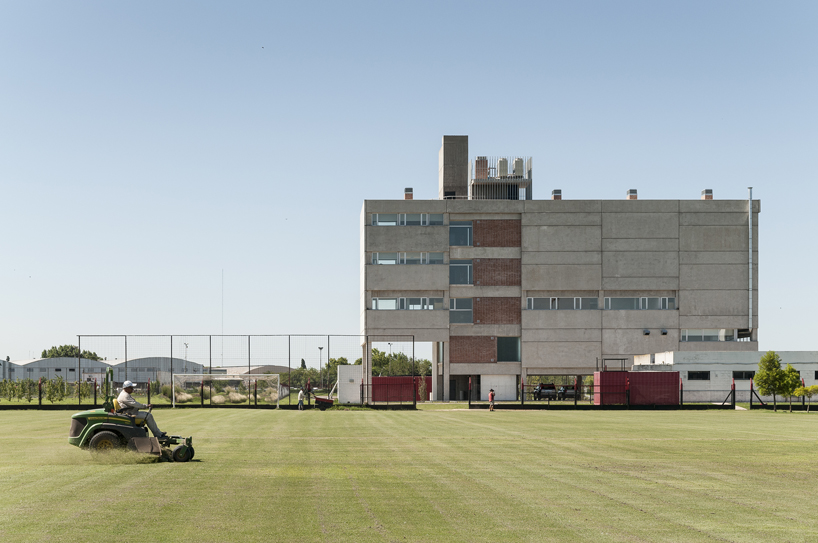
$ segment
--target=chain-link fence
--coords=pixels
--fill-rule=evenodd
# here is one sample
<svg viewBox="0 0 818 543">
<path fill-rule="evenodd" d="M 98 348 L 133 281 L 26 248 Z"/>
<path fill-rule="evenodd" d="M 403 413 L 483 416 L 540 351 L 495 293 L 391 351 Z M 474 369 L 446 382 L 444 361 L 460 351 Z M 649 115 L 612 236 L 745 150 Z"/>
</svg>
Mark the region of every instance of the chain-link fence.
<svg viewBox="0 0 818 543">
<path fill-rule="evenodd" d="M 35 360 L 19 367 L 12 378 L 0 380 L 0 406 L 99 406 L 105 401 L 100 388 L 108 368 L 112 368 L 114 387 L 121 387 L 126 380 L 136 384 L 134 396 L 138 401 L 160 406 L 173 404 L 174 391 L 178 386 L 185 395 L 192 395 L 193 381 L 199 381 L 200 390 L 202 379 L 188 379 L 187 386 L 173 385 L 174 375 L 191 375 L 252 374 L 254 384 L 265 374 L 279 376 L 275 395 L 267 392 L 273 389 L 264 382 L 264 393 L 254 397 L 250 390 L 230 390 L 235 398 L 247 399 L 247 404 L 271 407 L 273 397 L 277 406 L 297 406 L 297 391 L 304 390 L 309 405 L 315 395 L 331 396 L 337 380 L 337 366 L 342 365 L 361 365 L 372 370 L 373 375 L 412 375 L 421 369 L 414 357 L 414 336 L 318 335 L 291 335 L 78 335 L 78 357 L 65 357 Z M 208 391 L 199 390 L 196 401 L 183 402 L 189 405 L 216 404 L 224 394 L 212 394 L 210 390 L 220 380 L 208 380 Z M 371 402 L 371 393 L 364 393 L 362 403 Z M 225 401 L 217 405 L 230 405 L 235 402 Z"/>
</svg>

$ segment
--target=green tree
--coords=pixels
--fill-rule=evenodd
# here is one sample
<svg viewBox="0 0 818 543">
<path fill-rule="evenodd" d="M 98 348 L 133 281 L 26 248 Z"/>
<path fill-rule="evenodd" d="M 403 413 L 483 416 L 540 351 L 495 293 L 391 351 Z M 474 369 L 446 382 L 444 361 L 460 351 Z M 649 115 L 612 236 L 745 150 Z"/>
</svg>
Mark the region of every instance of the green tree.
<svg viewBox="0 0 818 543">
<path fill-rule="evenodd" d="M 787 377 L 785 371 L 781 367 L 781 359 L 779 355 L 773 351 L 769 351 L 761 357 L 759 364 L 759 370 L 755 375 L 754 380 L 760 394 L 764 396 L 773 396 L 774 407 L 774 411 L 777 411 L 776 395 L 781 393 L 785 389 Z"/>
<path fill-rule="evenodd" d="M 788 363 L 784 370 L 784 374 L 783 386 L 781 394 L 787 396 L 789 400 L 789 411 L 792 412 L 792 399 L 794 392 L 801 384 L 800 373 Z"/>
<path fill-rule="evenodd" d="M 811 411 L 810 410 L 811 402 L 811 398 L 813 395 L 818 394 L 818 385 L 814 385 L 810 386 L 800 386 L 794 390 L 793 395 L 797 397 L 804 397 L 808 399 L 807 406 L 807 412 Z"/>
<path fill-rule="evenodd" d="M 299 369 L 307 369 L 307 366 L 305 361 L 302 357 L 301 362 L 301 368 Z"/>
<path fill-rule="evenodd" d="M 52 346 L 50 349 L 42 351 L 41 358 L 56 358 L 61 357 L 76 358 L 78 357 L 90 360 L 102 360 L 102 358 L 95 353 L 85 350 L 80 353 L 79 347 L 71 345 L 62 345 L 58 347 Z"/>
</svg>

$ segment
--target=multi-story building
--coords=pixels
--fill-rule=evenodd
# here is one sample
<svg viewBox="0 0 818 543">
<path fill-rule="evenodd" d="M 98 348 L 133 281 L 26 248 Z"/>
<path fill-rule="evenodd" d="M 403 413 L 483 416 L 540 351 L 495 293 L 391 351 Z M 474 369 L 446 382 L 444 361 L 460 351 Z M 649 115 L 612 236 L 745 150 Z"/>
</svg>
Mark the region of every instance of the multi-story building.
<svg viewBox="0 0 818 543">
<path fill-rule="evenodd" d="M 532 200 L 532 158 L 515 156 L 468 158 L 468 136 L 444 136 L 439 159 L 439 200 L 414 200 L 409 188 L 402 200 L 365 200 L 361 217 L 361 326 L 363 335 L 414 335 L 415 341 L 433 343 L 433 398 L 440 400 L 465 398 L 470 376 L 483 399 L 492 387 L 501 399 L 516 399 L 521 380 L 537 375 L 587 376 L 603 363 L 632 365 L 634 355 L 671 351 L 756 351 L 758 323 L 758 200 L 716 200 L 708 189 L 697 200 L 638 200 L 637 190 L 628 190 L 622 201 L 562 199 L 561 190 L 553 190 L 551 200 Z"/>
</svg>

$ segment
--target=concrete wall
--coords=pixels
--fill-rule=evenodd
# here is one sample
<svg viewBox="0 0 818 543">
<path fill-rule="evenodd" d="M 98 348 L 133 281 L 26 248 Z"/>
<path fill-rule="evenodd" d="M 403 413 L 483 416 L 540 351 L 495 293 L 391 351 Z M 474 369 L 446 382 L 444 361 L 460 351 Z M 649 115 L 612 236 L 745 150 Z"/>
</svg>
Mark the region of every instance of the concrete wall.
<svg viewBox="0 0 818 543">
<path fill-rule="evenodd" d="M 515 375 L 500 375 L 482 374 L 480 381 L 480 399 L 483 401 L 488 401 L 488 396 L 490 389 L 494 389 L 497 401 L 513 401 L 517 399 L 517 379 Z"/>
</svg>

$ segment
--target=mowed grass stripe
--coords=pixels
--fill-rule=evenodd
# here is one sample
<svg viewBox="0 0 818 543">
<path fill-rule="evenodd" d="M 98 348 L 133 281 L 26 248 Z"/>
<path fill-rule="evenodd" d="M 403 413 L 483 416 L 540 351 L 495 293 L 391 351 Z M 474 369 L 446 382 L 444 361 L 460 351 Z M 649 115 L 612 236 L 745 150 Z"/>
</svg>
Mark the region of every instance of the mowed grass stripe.
<svg viewBox="0 0 818 543">
<path fill-rule="evenodd" d="M 145 463 L 129 455 L 101 463 L 67 444 L 67 412 L 0 412 L 0 535 L 3 541 L 93 541 L 113 530 L 150 541 L 267 541 L 277 539 L 316 541 L 573 541 L 818 541 L 814 496 L 815 416 L 725 411 L 702 412 L 454 411 L 436 409 L 418 412 L 201 410 L 158 411 L 159 425 L 169 432 L 195 436 L 196 461 L 187 464 Z"/>
</svg>

